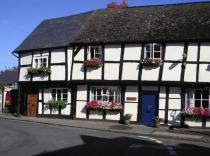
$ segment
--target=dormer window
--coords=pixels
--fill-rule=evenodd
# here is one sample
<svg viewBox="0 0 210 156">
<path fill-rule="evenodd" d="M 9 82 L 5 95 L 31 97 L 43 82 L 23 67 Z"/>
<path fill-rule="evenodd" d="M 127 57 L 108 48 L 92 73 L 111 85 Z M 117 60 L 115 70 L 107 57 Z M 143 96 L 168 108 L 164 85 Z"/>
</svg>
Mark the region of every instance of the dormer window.
<svg viewBox="0 0 210 156">
<path fill-rule="evenodd" d="M 89 58 L 87 59 L 100 59 L 101 61 L 102 55 L 102 50 L 101 46 L 89 46 Z"/>
<path fill-rule="evenodd" d="M 157 59 L 161 59 L 162 53 L 162 45 L 157 43 L 149 43 L 151 44 L 147 44 L 145 45 L 144 58 Z"/>
<path fill-rule="evenodd" d="M 46 56 L 42 56 L 44 57 L 36 57 L 34 58 L 34 62 L 33 67 L 35 68 L 48 67 L 48 57 Z"/>
</svg>

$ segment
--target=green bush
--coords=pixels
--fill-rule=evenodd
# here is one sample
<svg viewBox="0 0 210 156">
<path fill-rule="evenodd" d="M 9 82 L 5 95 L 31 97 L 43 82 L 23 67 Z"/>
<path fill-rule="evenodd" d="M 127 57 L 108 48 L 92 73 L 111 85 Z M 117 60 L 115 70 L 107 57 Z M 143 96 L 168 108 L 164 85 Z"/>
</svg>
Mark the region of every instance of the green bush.
<svg viewBox="0 0 210 156">
<path fill-rule="evenodd" d="M 46 67 L 36 68 L 31 68 L 33 67 L 29 68 L 28 69 L 28 73 L 29 75 L 33 75 L 44 74 L 44 75 L 51 74 L 51 72 L 50 68 Z"/>
<path fill-rule="evenodd" d="M 51 108 L 56 109 L 64 109 L 66 106 L 65 102 L 61 100 L 55 101 L 57 100 L 49 100 L 47 103 Z"/>
</svg>

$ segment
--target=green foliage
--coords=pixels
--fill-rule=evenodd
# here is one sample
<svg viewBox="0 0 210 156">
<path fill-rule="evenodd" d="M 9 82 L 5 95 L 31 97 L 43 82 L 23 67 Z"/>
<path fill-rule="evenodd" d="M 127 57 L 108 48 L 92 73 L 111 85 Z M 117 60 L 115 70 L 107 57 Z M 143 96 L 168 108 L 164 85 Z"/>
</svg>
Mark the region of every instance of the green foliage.
<svg viewBox="0 0 210 156">
<path fill-rule="evenodd" d="M 55 101 L 57 100 L 49 100 L 47 103 L 51 108 L 56 109 L 60 109 L 58 108 L 63 109 L 67 106 L 66 105 L 65 102 L 61 100 Z"/>
<path fill-rule="evenodd" d="M 28 69 L 28 74 L 31 75 L 42 75 L 42 74 L 46 75 L 51 74 L 51 72 L 50 68 L 46 67 L 36 68 L 31 68 L 33 67 L 29 68 Z"/>
<path fill-rule="evenodd" d="M 0 91 L 3 91 L 5 88 L 5 84 L 2 82 L 0 82 Z"/>
</svg>

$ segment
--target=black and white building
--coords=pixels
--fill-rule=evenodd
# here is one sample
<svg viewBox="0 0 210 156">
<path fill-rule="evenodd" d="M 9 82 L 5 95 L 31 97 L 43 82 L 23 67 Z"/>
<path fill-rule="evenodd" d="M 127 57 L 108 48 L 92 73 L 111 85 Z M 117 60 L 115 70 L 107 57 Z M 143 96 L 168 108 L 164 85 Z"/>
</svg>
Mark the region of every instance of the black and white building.
<svg viewBox="0 0 210 156">
<path fill-rule="evenodd" d="M 114 120 L 118 121 L 123 114 L 131 113 L 133 122 L 149 125 L 152 123 L 155 116 L 162 118 L 164 123 L 176 126 L 182 126 L 184 123 L 190 126 L 205 127 L 210 127 L 210 120 L 207 118 L 185 118 L 181 115 L 181 111 L 185 108 L 195 108 L 210 109 L 210 2 L 202 2 L 198 3 L 192 3 L 154 6 L 132 7 L 124 9 L 101 9 L 81 14 L 60 18 L 45 20 L 13 51 L 19 56 L 19 100 L 21 113 L 31 116 L 46 117 L 58 117 L 80 119 Z M 92 101 L 99 101 L 106 104 L 110 102 L 117 104 L 122 104 L 123 109 L 116 111 L 108 109 L 91 110 L 86 107 L 87 103 Z M 67 105 L 64 109 L 56 110 L 49 107 L 47 103 L 52 99 L 65 101 Z M 28 70 L 32 67 L 36 69 L 42 67 L 50 69 L 49 74 L 29 74 Z M 93 59 L 98 66 L 96 60 L 100 62 L 100 66 L 96 67 L 85 65 L 88 60 L 90 65 Z"/>
</svg>

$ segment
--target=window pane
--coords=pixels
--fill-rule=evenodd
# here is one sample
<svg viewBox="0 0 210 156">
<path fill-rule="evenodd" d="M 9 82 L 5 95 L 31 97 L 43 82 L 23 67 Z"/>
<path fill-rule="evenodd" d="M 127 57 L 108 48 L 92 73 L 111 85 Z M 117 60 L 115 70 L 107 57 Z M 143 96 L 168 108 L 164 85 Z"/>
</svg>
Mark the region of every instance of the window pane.
<svg viewBox="0 0 210 156">
<path fill-rule="evenodd" d="M 201 90 L 196 90 L 195 93 L 195 99 L 201 99 Z"/>
<path fill-rule="evenodd" d="M 203 108 L 209 108 L 209 101 L 207 100 L 203 100 L 202 103 Z"/>
<path fill-rule="evenodd" d="M 209 99 L 209 91 L 207 90 L 202 90 L 202 99 Z"/>
<path fill-rule="evenodd" d="M 52 93 L 52 99 L 55 100 L 56 100 L 56 94 Z"/>
<path fill-rule="evenodd" d="M 67 89 L 63 89 L 63 93 L 67 93 Z"/>
<path fill-rule="evenodd" d="M 114 102 L 114 97 L 113 96 L 109 96 L 109 101 Z"/>
<path fill-rule="evenodd" d="M 97 100 L 101 100 L 102 98 L 102 96 L 100 94 L 98 97 L 97 95 Z"/>
<path fill-rule="evenodd" d="M 160 58 L 160 53 L 158 52 L 154 52 L 154 58 Z"/>
<path fill-rule="evenodd" d="M 47 67 L 47 59 L 45 58 L 42 59 L 42 63 L 41 67 Z"/>
<path fill-rule="evenodd" d="M 93 47 L 90 48 L 91 58 L 95 58 L 94 57 L 95 52 Z"/>
<path fill-rule="evenodd" d="M 151 57 L 150 52 L 147 52 L 146 54 L 146 58 L 150 58 Z"/>
<path fill-rule="evenodd" d="M 159 44 L 155 44 L 154 47 L 154 51 L 161 51 L 161 46 Z"/>
<path fill-rule="evenodd" d="M 195 107 L 201 107 L 201 100 L 195 100 Z"/>
<path fill-rule="evenodd" d="M 38 59 L 35 59 L 35 68 L 38 68 Z"/>
<path fill-rule="evenodd" d="M 108 96 L 104 95 L 103 97 L 103 101 L 108 101 Z"/>
<path fill-rule="evenodd" d="M 151 46 L 152 45 L 148 44 L 146 46 L 146 51 L 150 51 L 149 52 L 151 51 Z"/>
</svg>

